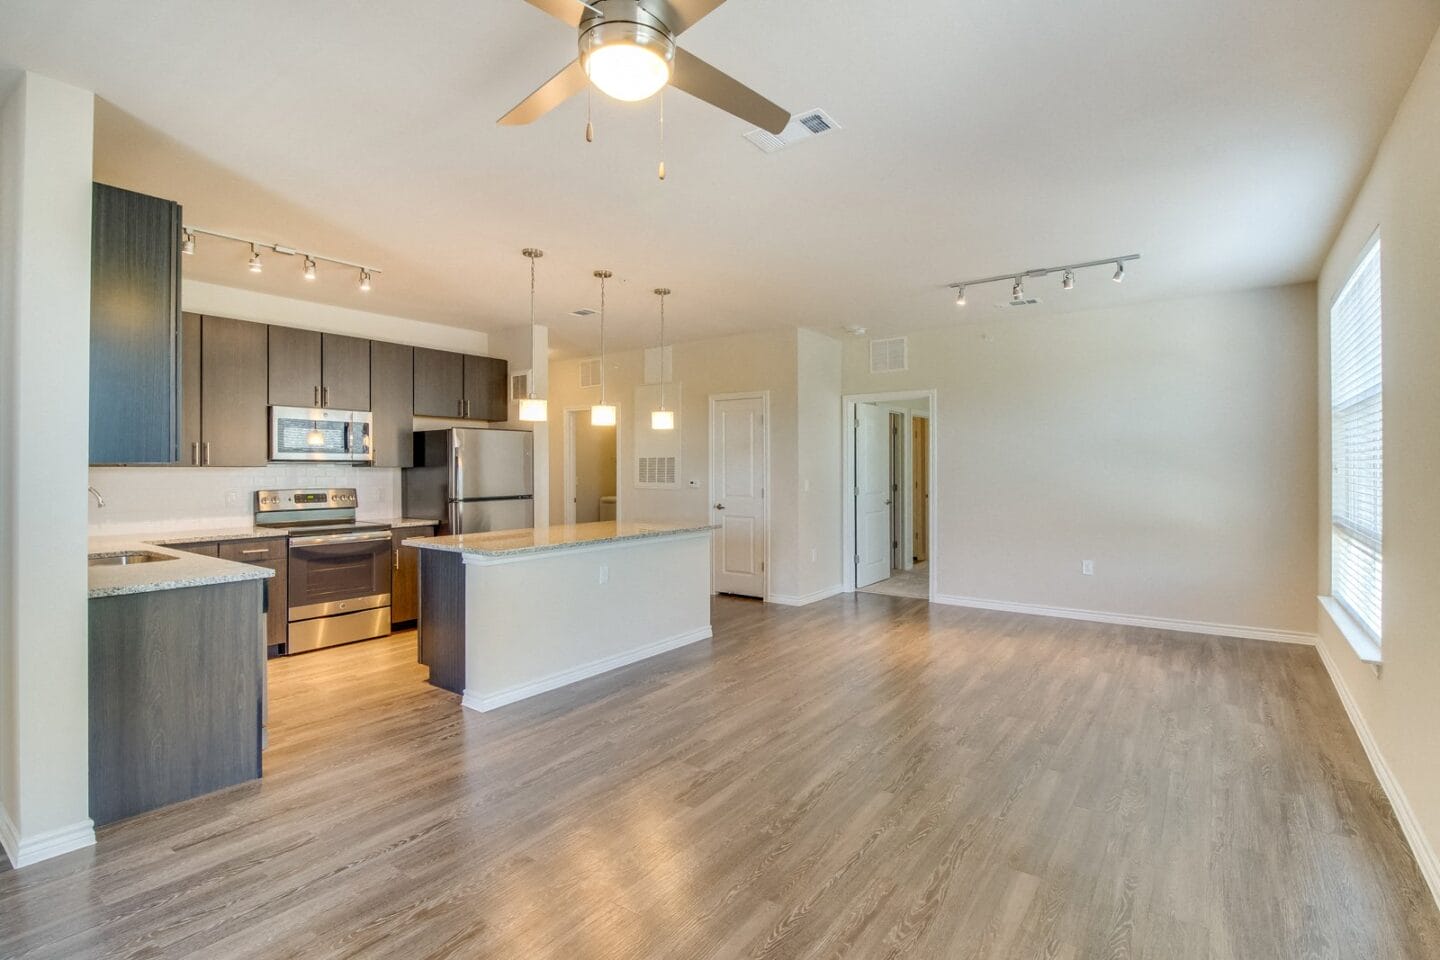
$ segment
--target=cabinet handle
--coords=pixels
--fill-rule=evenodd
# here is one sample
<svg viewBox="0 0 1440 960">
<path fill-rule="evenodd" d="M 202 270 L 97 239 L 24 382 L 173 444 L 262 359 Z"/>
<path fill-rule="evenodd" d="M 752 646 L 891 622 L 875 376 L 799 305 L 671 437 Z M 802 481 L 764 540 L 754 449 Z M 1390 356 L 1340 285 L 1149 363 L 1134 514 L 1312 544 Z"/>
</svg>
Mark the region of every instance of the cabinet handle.
<svg viewBox="0 0 1440 960">
<path fill-rule="evenodd" d="M 254 548 L 250 549 L 243 549 L 239 551 L 242 555 L 259 555 L 268 554 L 269 550 L 268 548 Z"/>
<path fill-rule="evenodd" d="M 317 408 L 321 406 L 320 395 L 320 387 L 317 385 L 313 387 L 313 406 Z"/>
<path fill-rule="evenodd" d="M 394 569 L 398 571 L 400 568 L 400 552 L 398 548 L 393 550 L 393 555 Z"/>
<path fill-rule="evenodd" d="M 203 445 L 203 465 L 210 465 L 211 461 L 211 443 L 207 441 Z"/>
<path fill-rule="evenodd" d="M 328 386 L 323 386 L 321 389 L 321 406 L 328 408 L 329 404 L 328 399 Z"/>
<path fill-rule="evenodd" d="M 201 461 L 200 452 L 200 442 L 196 441 L 192 443 L 192 465 L 200 465 Z"/>
</svg>

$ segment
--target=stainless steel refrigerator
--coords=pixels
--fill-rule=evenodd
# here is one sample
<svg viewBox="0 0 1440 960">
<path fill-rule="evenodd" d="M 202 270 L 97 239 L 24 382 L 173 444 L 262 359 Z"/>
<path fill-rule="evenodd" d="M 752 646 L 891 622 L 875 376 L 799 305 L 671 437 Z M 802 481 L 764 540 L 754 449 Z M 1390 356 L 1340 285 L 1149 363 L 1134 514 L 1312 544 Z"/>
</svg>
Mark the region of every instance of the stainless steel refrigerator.
<svg viewBox="0 0 1440 960">
<path fill-rule="evenodd" d="M 532 527 L 534 522 L 533 435 L 530 431 L 458 428 L 414 433 L 415 465 L 402 471 L 403 512 L 406 517 L 438 520 L 441 535 L 485 532 Z"/>
</svg>

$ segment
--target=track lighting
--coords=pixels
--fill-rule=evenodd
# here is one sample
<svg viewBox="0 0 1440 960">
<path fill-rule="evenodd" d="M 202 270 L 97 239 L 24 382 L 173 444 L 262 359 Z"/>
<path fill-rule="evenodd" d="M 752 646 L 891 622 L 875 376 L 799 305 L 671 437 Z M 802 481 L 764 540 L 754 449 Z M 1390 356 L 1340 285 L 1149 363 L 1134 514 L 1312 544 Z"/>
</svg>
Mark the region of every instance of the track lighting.
<svg viewBox="0 0 1440 960">
<path fill-rule="evenodd" d="M 260 253 L 256 246 L 251 244 L 252 254 L 248 268 L 250 272 L 258 274 L 262 272 L 263 266 Z"/>
<path fill-rule="evenodd" d="M 369 292 L 371 289 L 371 274 L 367 269 L 361 268 L 360 275 L 359 289 L 363 292 Z"/>
<path fill-rule="evenodd" d="M 317 279 L 317 271 L 316 262 L 307 255 L 304 263 L 303 276 L 306 281 L 313 281 Z"/>
<path fill-rule="evenodd" d="M 302 258 L 302 276 L 308 283 L 318 280 L 318 262 L 322 261 L 339 266 L 357 270 L 360 274 L 359 288 L 363 293 L 371 290 L 372 276 L 381 273 L 380 269 L 364 264 L 314 253 L 305 253 L 295 248 L 277 243 L 247 238 L 182 224 L 181 252 L 186 255 L 195 255 L 197 236 L 202 234 L 211 237 L 249 245 L 251 254 L 248 263 L 248 271 L 258 274 L 264 272 L 263 254 L 268 251 L 279 255 Z"/>
<path fill-rule="evenodd" d="M 187 229 L 183 230 L 182 253 L 186 255 L 194 255 L 196 246 L 194 233 Z"/>
<path fill-rule="evenodd" d="M 1012 283 L 1011 303 L 1034 302 L 1026 300 L 1025 279 L 1045 277 L 1055 273 L 1062 273 L 1061 287 L 1067 291 L 1074 289 L 1076 282 L 1076 272 L 1083 269 L 1112 266 L 1116 268 L 1112 278 L 1117 284 L 1123 281 L 1126 262 L 1140 260 L 1140 254 L 1128 255 L 1027 270 L 981 278 L 953 282 L 947 285 L 956 291 L 956 306 L 965 306 L 967 287 L 1007 281 Z"/>
</svg>

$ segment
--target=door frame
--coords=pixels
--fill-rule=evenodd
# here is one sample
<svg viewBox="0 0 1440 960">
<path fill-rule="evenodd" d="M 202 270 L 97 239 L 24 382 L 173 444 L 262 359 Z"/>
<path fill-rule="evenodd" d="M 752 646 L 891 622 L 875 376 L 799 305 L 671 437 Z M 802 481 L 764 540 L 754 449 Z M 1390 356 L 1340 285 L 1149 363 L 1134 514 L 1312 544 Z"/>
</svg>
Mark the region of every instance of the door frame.
<svg viewBox="0 0 1440 960">
<path fill-rule="evenodd" d="M 926 399 L 929 403 L 928 463 L 927 468 L 930 499 L 927 529 L 929 553 L 929 579 L 928 590 L 931 600 L 938 595 L 939 546 L 937 536 L 939 509 L 937 505 L 938 459 L 938 391 L 933 388 L 865 394 L 847 394 L 842 396 L 842 458 L 840 466 L 842 497 L 842 543 L 843 591 L 849 593 L 856 592 L 855 560 L 856 554 L 855 503 L 855 408 L 858 403 L 882 403 L 907 400 Z"/>
<path fill-rule="evenodd" d="M 562 456 L 562 522 L 567 525 L 575 525 L 575 498 L 576 494 L 575 457 L 575 435 L 572 414 L 590 411 L 591 406 L 566 406 L 562 412 L 563 451 Z M 616 522 L 621 522 L 624 499 L 623 495 L 624 459 L 622 455 L 622 409 L 619 404 L 615 404 L 617 412 L 615 430 L 616 464 Z"/>
<path fill-rule="evenodd" d="M 707 515 L 712 526 L 718 524 L 718 513 L 714 508 L 714 491 L 718 486 L 716 479 L 716 471 L 718 460 L 716 453 L 716 401 L 755 399 L 761 400 L 765 462 L 762 499 L 764 539 L 762 601 L 769 603 L 771 595 L 771 536 L 769 504 L 771 500 L 772 486 L 770 390 L 712 394 L 708 398 L 708 421 L 709 473 L 707 495 Z M 717 594 L 714 565 L 712 561 L 711 568 L 711 595 Z"/>
</svg>

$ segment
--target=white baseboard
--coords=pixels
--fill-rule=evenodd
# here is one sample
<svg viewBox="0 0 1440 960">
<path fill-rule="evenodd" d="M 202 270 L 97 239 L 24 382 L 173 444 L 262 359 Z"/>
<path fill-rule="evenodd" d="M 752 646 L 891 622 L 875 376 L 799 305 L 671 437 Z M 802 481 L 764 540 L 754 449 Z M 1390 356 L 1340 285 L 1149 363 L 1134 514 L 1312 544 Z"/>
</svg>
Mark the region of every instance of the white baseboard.
<svg viewBox="0 0 1440 960">
<path fill-rule="evenodd" d="M 0 806 L 0 843 L 13 867 L 17 869 L 96 844 L 93 820 L 87 819 L 78 823 L 44 832 L 28 838 L 21 838 L 7 811 Z"/>
<path fill-rule="evenodd" d="M 790 606 L 803 606 L 836 596 L 844 591 L 844 587 L 838 583 L 829 587 L 803 595 L 787 595 L 771 594 L 766 598 L 766 602 Z"/>
<path fill-rule="evenodd" d="M 485 712 L 578 682 L 663 653 L 713 637 L 711 626 L 707 625 L 625 652 L 593 661 L 520 685 L 482 696 L 465 691 L 462 697 L 462 706 L 478 712 Z"/>
<path fill-rule="evenodd" d="M 1202 634 L 1316 646 L 1318 640 L 1317 635 L 1312 633 L 1197 621 L 1190 621 L 1078 609 L 1046 606 L 1035 604 L 1001 601 L 937 594 L 932 597 L 933 603 L 1015 613 Z"/>
<path fill-rule="evenodd" d="M 1378 781 L 1390 801 L 1403 834 L 1409 845 L 1436 904 L 1440 907 L 1440 857 L 1428 841 L 1408 799 L 1381 752 L 1364 716 L 1324 644 L 1316 643 L 1321 659 L 1367 756 Z"/>
</svg>

